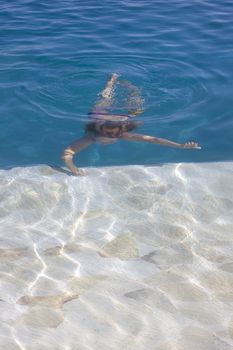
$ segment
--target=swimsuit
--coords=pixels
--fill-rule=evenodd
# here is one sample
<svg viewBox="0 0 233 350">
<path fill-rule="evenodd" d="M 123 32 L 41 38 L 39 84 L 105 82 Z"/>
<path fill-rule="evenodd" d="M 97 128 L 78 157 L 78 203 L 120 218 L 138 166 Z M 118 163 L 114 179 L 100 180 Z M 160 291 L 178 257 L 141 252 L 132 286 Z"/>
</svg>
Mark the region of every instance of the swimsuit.
<svg viewBox="0 0 233 350">
<path fill-rule="evenodd" d="M 122 121 L 126 121 L 132 118 L 132 116 L 131 115 L 121 114 L 116 114 L 106 113 L 99 111 L 101 112 L 89 112 L 88 115 L 90 116 L 94 115 L 95 116 L 108 116 L 109 118 L 108 120 L 106 117 L 106 119 L 94 117 L 94 119 L 98 119 L 104 121 L 111 121 L 115 122 Z"/>
</svg>

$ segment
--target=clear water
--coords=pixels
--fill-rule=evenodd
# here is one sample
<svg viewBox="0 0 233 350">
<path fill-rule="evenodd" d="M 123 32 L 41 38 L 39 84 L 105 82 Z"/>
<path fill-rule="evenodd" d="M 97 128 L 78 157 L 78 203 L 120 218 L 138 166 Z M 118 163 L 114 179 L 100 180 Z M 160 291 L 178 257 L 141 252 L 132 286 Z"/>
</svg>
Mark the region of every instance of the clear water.
<svg viewBox="0 0 233 350">
<path fill-rule="evenodd" d="M 0 349 L 19 350 L 155 350 L 231 350 L 233 346 L 233 247 L 232 243 L 233 191 L 232 133 L 233 1 L 158 1 L 154 0 L 118 1 L 113 0 L 13 1 L 0 1 L 0 140 L 1 144 L 0 163 Z M 66 145 L 82 135 L 88 112 L 111 72 L 116 72 L 139 87 L 145 101 L 145 112 L 138 119 L 144 121 L 139 132 L 167 138 L 180 142 L 196 140 L 203 146 L 202 150 L 181 150 L 140 143 L 120 142 L 106 146 L 96 144 L 81 153 L 75 161 L 82 167 L 90 166 L 85 177 L 71 177 L 47 165 L 61 166 L 60 154 Z M 135 166 L 103 167 L 107 165 L 130 165 Z M 160 166 L 139 166 L 157 164 Z"/>
<path fill-rule="evenodd" d="M 160 162 L 178 162 L 185 161 L 200 162 L 232 160 L 232 116 L 233 102 L 232 95 L 233 47 L 232 41 L 233 23 L 233 1 L 169 1 L 169 5 L 163 1 L 146 0 L 140 1 L 89 0 L 83 1 L 28 1 L 18 0 L 9 2 L 0 1 L 0 106 L 1 126 L 0 130 L 1 148 L 0 167 L 5 168 L 40 164 L 61 165 L 60 154 L 64 147 L 83 133 L 83 127 L 90 107 L 94 102 L 98 93 L 102 88 L 108 75 L 112 72 L 117 72 L 125 79 L 130 80 L 140 88 L 145 101 L 145 113 L 139 118 L 145 122 L 140 128 L 139 132 L 171 139 L 180 142 L 188 140 L 197 140 L 204 148 L 200 151 L 175 150 L 147 144 L 119 142 L 108 146 L 94 145 L 80 154 L 78 161 L 81 166 L 95 166 L 129 164 L 154 164 Z"/>
</svg>

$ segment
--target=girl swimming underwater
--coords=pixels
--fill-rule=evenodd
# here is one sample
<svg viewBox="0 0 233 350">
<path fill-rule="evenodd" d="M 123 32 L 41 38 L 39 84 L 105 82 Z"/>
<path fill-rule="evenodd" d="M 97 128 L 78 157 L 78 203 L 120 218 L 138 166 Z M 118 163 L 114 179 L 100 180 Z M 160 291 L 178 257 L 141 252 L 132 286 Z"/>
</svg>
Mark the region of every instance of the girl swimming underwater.
<svg viewBox="0 0 233 350">
<path fill-rule="evenodd" d="M 143 112 L 139 91 L 136 87 L 129 83 L 125 82 L 129 91 L 129 100 L 134 103 L 135 107 L 129 110 L 127 114 L 113 114 L 109 113 L 109 109 L 111 108 L 113 100 L 113 91 L 118 78 L 118 74 L 112 74 L 106 84 L 105 88 L 100 94 L 101 98 L 94 106 L 89 113 L 90 121 L 87 123 L 84 136 L 70 144 L 63 152 L 62 159 L 71 172 L 75 175 L 84 175 L 83 171 L 75 166 L 73 162 L 73 156 L 93 143 L 98 142 L 105 144 L 113 143 L 121 139 L 131 141 L 140 141 L 167 146 L 169 147 L 191 149 L 200 149 L 201 147 L 195 142 L 189 142 L 181 144 L 165 139 L 136 133 L 132 133 L 132 130 L 136 129 L 140 123 L 133 120 L 135 116 Z"/>
</svg>

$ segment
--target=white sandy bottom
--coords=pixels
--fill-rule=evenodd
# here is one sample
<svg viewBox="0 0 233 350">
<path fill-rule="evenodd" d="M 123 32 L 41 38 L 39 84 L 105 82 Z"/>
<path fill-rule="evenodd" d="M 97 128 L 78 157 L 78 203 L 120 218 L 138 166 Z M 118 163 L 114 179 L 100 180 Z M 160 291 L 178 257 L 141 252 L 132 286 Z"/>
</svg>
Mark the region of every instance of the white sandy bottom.
<svg viewBox="0 0 233 350">
<path fill-rule="evenodd" d="M 36 350 L 135 350 L 224 350 L 233 348 L 233 237 L 232 233 L 233 197 L 233 163 L 212 163 L 207 164 L 178 164 L 149 167 L 136 166 L 95 169 L 87 169 L 89 175 L 77 178 L 60 173 L 48 167 L 16 168 L 9 171 L 0 171 L 0 256 L 1 270 L 0 275 L 1 289 L 0 312 L 0 349 L 13 350 L 17 349 Z"/>
</svg>

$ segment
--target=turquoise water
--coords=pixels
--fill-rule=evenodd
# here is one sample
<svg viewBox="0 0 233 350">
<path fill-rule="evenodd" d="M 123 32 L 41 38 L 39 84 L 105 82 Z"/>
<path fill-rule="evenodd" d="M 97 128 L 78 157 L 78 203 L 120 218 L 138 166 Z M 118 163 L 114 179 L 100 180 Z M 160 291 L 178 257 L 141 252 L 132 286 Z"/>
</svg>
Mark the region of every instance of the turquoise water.
<svg viewBox="0 0 233 350">
<path fill-rule="evenodd" d="M 82 166 L 93 166 L 131 164 L 150 164 L 187 161 L 198 162 L 207 161 L 232 160 L 232 117 L 233 103 L 232 94 L 233 48 L 232 38 L 233 26 L 233 1 L 173 1 L 168 2 L 151 0 L 139 1 L 122 1 L 106 0 L 99 2 L 93 0 L 81 1 L 19 1 L 0 2 L 0 104 L 1 126 L 0 130 L 1 148 L 0 167 L 5 168 L 38 164 L 61 165 L 60 154 L 65 146 L 82 134 L 88 111 L 111 72 L 116 72 L 139 87 L 145 100 L 145 112 L 139 118 L 145 122 L 138 132 L 171 139 L 180 142 L 191 140 L 198 141 L 203 147 L 201 151 L 189 150 L 177 150 L 149 144 L 119 142 L 109 146 L 95 145 L 82 152 L 76 161 Z"/>
</svg>

